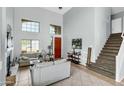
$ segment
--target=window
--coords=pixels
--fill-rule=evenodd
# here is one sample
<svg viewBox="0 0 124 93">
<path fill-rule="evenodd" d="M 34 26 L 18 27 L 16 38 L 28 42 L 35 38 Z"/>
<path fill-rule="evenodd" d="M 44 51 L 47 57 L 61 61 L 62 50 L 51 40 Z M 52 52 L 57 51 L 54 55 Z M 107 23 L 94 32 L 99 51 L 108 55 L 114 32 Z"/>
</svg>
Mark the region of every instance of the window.
<svg viewBox="0 0 124 93">
<path fill-rule="evenodd" d="M 28 20 L 24 19 L 22 19 L 22 31 L 27 32 L 39 32 L 40 30 L 40 23 L 35 21 Z"/>
<path fill-rule="evenodd" d="M 24 53 L 32 53 L 39 52 L 39 40 L 21 40 L 21 52 Z"/>
<path fill-rule="evenodd" d="M 50 34 L 54 34 L 53 33 L 56 35 L 61 35 L 61 26 L 51 25 L 50 26 Z"/>
</svg>

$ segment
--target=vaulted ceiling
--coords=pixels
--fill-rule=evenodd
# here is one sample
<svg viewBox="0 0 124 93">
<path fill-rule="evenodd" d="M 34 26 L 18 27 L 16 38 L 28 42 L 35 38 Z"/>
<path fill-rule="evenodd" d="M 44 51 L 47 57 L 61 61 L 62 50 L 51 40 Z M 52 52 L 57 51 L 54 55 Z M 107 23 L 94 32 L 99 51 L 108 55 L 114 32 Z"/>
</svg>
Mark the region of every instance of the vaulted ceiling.
<svg viewBox="0 0 124 93">
<path fill-rule="evenodd" d="M 63 15 L 73 7 L 62 7 L 62 9 L 59 9 L 59 7 L 41 7 L 43 8 L 53 12 L 55 12 Z"/>
<path fill-rule="evenodd" d="M 124 7 L 112 7 L 112 14 L 114 14 L 124 11 Z"/>
<path fill-rule="evenodd" d="M 62 7 L 62 9 L 59 9 L 59 7 L 41 7 L 43 8 L 53 12 L 55 12 L 63 15 L 71 9 L 73 7 Z M 124 7 L 112 7 L 112 14 L 114 14 L 124 11 Z"/>
</svg>

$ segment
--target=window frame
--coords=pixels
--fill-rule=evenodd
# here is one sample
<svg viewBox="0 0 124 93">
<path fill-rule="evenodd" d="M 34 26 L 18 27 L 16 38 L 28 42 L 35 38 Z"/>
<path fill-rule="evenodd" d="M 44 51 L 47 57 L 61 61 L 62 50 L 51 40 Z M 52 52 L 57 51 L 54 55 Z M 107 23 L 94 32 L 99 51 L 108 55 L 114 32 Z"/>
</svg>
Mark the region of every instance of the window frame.
<svg viewBox="0 0 124 93">
<path fill-rule="evenodd" d="M 29 40 L 30 42 L 30 52 L 27 52 L 27 49 L 26 52 L 27 53 L 36 53 L 38 52 L 33 52 L 32 49 L 32 41 L 36 41 L 35 40 L 39 42 L 38 46 L 39 44 L 39 52 L 40 50 L 40 40 L 38 39 L 21 39 L 21 53 L 23 53 L 22 50 L 22 41 L 25 40 Z"/>
<path fill-rule="evenodd" d="M 26 19 L 21 19 L 21 30 L 22 32 L 33 33 L 40 33 L 40 23 L 39 21 L 34 21 Z M 23 21 L 27 22 L 31 22 L 38 23 L 39 25 L 39 27 L 38 32 L 27 31 L 23 31 L 22 28 L 22 23 Z"/>
<path fill-rule="evenodd" d="M 60 34 L 56 34 L 56 32 L 54 32 L 56 36 L 61 36 L 62 34 L 62 27 L 60 25 L 56 25 L 50 24 L 50 26 L 52 26 L 56 28 L 60 28 Z"/>
</svg>

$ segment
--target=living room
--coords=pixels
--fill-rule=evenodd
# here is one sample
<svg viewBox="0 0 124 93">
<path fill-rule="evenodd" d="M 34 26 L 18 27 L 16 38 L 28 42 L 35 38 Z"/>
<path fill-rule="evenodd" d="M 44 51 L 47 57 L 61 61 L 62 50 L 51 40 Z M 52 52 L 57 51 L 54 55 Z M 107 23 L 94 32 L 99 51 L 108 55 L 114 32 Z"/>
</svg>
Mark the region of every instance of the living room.
<svg viewBox="0 0 124 93">
<path fill-rule="evenodd" d="M 88 60 L 91 62 L 95 63 L 100 53 L 111 33 L 111 17 L 116 14 L 112 14 L 112 8 L 114 12 L 114 8 L 106 7 L 34 7 L 4 7 L 6 8 L 0 7 L 0 11 L 2 15 L 0 15 L 1 25 L 0 23 L 1 29 L 1 37 L 0 39 L 2 43 L 0 48 L 1 52 L 0 60 L 2 60 L 2 64 L 0 74 L 1 85 L 29 86 L 50 85 L 54 85 L 58 86 L 62 85 L 66 86 L 66 85 L 70 86 L 72 85 L 76 86 L 81 85 L 124 85 L 123 76 L 122 72 L 121 75 L 117 75 L 118 78 L 112 79 L 88 69 L 87 64 Z M 98 81 L 96 84 L 96 79 Z M 118 33 L 122 33 L 121 31 Z M 120 81 L 122 82 L 115 82 Z"/>
</svg>

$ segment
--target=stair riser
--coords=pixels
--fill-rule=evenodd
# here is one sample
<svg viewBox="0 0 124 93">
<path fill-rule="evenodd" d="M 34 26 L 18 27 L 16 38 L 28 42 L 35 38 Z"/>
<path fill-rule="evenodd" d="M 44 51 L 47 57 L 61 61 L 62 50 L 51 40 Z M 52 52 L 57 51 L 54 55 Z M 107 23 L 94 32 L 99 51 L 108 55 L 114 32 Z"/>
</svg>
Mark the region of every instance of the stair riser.
<svg viewBox="0 0 124 93">
<path fill-rule="evenodd" d="M 122 38 L 121 35 L 116 35 L 118 36 L 111 36 L 108 38 Z"/>
<path fill-rule="evenodd" d="M 116 56 L 110 55 L 100 54 L 99 57 L 110 58 L 111 59 L 115 59 Z"/>
<path fill-rule="evenodd" d="M 110 50 L 112 51 L 102 50 L 101 53 L 103 53 L 108 54 L 108 53 L 117 55 L 118 53 L 118 51 L 114 51 Z"/>
<path fill-rule="evenodd" d="M 111 36 L 108 38 L 121 38 L 121 35 L 116 35 L 118 36 Z"/>
<path fill-rule="evenodd" d="M 121 44 L 122 41 L 108 41 L 104 44 Z"/>
<path fill-rule="evenodd" d="M 110 78 L 115 79 L 115 74 L 113 73 L 107 72 L 100 69 L 95 68 L 91 67 L 89 67 L 89 69 L 98 73 L 106 76 Z"/>
<path fill-rule="evenodd" d="M 116 42 L 114 43 L 122 42 L 122 40 L 107 40 L 107 42 Z"/>
<path fill-rule="evenodd" d="M 121 34 L 111 34 L 110 37 L 121 37 Z"/>
<path fill-rule="evenodd" d="M 102 58 L 98 57 L 100 58 L 97 60 L 107 60 L 111 62 L 113 62 L 111 61 L 115 62 L 115 59 L 112 59 Z M 100 62 L 101 61 L 99 61 L 99 62 Z"/>
<path fill-rule="evenodd" d="M 106 44 L 117 44 L 121 45 L 121 42 L 123 41 L 117 42 L 112 42 L 108 41 L 110 42 L 106 42 Z"/>
<path fill-rule="evenodd" d="M 108 67 L 100 65 L 94 64 L 90 65 L 94 68 L 100 69 L 105 71 L 108 72 L 113 73 L 114 75 L 115 71 L 115 66 L 113 64 L 113 67 L 111 66 L 112 67 L 108 66 Z"/>
<path fill-rule="evenodd" d="M 108 62 L 108 64 L 106 60 L 106 62 L 99 61 L 96 61 L 96 64 L 100 65 L 101 64 L 111 65 L 112 67 L 112 65 L 114 66 L 117 65 L 113 62 Z"/>
<path fill-rule="evenodd" d="M 120 47 L 120 44 L 107 44 L 103 47 Z"/>
<path fill-rule="evenodd" d="M 110 63 L 111 64 L 115 64 L 116 63 L 115 60 L 111 60 L 103 59 L 97 59 L 96 62 L 97 63 L 101 62 L 100 63 L 104 62 L 108 64 Z"/>
<path fill-rule="evenodd" d="M 114 37 L 112 36 L 117 37 L 117 36 L 121 37 L 121 34 L 115 34 L 117 35 L 112 34 L 108 37 Z"/>
<path fill-rule="evenodd" d="M 109 37 L 108 40 L 110 39 L 111 40 L 116 40 L 117 39 L 122 40 L 122 37 L 116 36 L 118 37 Z"/>
<path fill-rule="evenodd" d="M 107 64 L 107 62 L 98 62 L 98 63 L 96 63 L 97 66 L 104 66 L 104 68 L 111 69 L 115 70 L 115 63 L 110 63 L 110 64 L 109 63 Z M 110 65 L 111 64 L 111 65 Z"/>
<path fill-rule="evenodd" d="M 103 59 L 108 60 L 115 61 L 115 57 L 109 57 L 99 56 L 98 59 L 102 59 L 105 60 Z"/>
<path fill-rule="evenodd" d="M 119 51 L 119 49 L 115 49 L 109 48 L 103 48 L 102 51 Z"/>
<path fill-rule="evenodd" d="M 115 73 L 115 69 L 108 69 L 98 66 L 91 65 L 91 68 L 95 68 L 101 70 L 105 71 L 103 72 L 108 72 L 114 75 Z"/>
<path fill-rule="evenodd" d="M 120 36 L 116 37 L 110 37 L 107 39 L 122 39 L 122 37 L 118 37 Z"/>
<path fill-rule="evenodd" d="M 119 39 L 117 38 L 122 38 L 121 35 L 115 35 L 117 36 L 112 35 L 108 38 L 114 38 Z"/>
<path fill-rule="evenodd" d="M 107 49 L 114 50 L 118 50 L 118 52 L 120 47 L 105 47 L 102 49 Z"/>
<path fill-rule="evenodd" d="M 122 41 L 124 39 L 120 38 L 116 39 L 117 38 L 108 38 L 107 42 L 108 41 Z"/>
<path fill-rule="evenodd" d="M 100 53 L 100 56 L 109 56 L 114 57 L 118 54 L 110 53 Z"/>
</svg>

